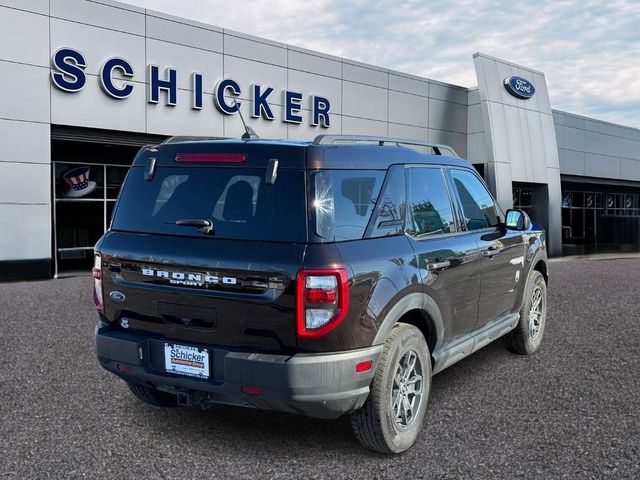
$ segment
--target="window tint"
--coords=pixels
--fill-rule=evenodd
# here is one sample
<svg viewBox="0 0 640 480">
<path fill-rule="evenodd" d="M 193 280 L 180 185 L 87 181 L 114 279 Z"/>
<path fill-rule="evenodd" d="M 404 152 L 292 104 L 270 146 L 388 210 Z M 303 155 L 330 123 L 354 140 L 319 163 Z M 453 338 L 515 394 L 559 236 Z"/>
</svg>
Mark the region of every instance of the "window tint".
<svg viewBox="0 0 640 480">
<path fill-rule="evenodd" d="M 315 198 L 313 204 L 315 208 L 316 226 L 316 233 L 326 241 L 342 241 L 362 238 L 369 221 L 381 187 L 385 172 L 381 171 L 351 170 L 324 170 L 312 173 L 312 183 L 315 189 Z"/>
<path fill-rule="evenodd" d="M 463 220 L 466 225 L 468 230 L 476 230 L 498 225 L 498 209 L 492 197 L 480 180 L 473 174 L 467 171 L 452 169 L 451 171 L 452 179 L 459 196 L 465 218 Z"/>
<path fill-rule="evenodd" d="M 133 167 L 130 171 L 120 196 L 111 227 L 116 230 L 196 236 L 204 235 L 196 228 L 175 225 L 176 220 L 193 219 L 209 219 L 214 223 L 215 238 L 224 238 L 281 241 L 306 241 L 306 225 L 304 175 L 302 171 L 280 170 L 275 185 L 266 185 L 264 181 L 265 173 L 264 169 L 217 167 L 159 167 L 152 181 L 145 181 L 143 167 Z"/>
<path fill-rule="evenodd" d="M 412 217 L 412 231 L 419 235 L 424 234 L 435 234 L 450 233 L 455 231 L 455 224 L 450 200 L 444 177 L 441 170 L 436 168 L 413 168 L 409 170 L 410 202 Z"/>
</svg>

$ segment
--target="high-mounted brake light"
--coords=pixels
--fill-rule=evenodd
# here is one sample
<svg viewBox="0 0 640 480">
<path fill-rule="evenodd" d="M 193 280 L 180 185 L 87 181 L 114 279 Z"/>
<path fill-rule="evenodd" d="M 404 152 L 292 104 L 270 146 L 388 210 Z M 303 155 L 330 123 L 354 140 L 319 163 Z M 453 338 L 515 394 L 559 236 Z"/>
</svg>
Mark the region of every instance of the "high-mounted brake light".
<svg viewBox="0 0 640 480">
<path fill-rule="evenodd" d="M 102 311 L 104 308 L 103 300 L 102 281 L 101 256 L 96 254 L 94 258 L 94 266 L 92 270 L 92 276 L 94 280 L 94 289 L 93 293 L 94 303 L 97 309 Z"/>
<path fill-rule="evenodd" d="M 297 278 L 296 313 L 297 333 L 299 337 L 308 338 L 318 338 L 325 335 L 337 327 L 347 315 L 349 302 L 349 291 L 347 274 L 344 268 L 336 269 L 310 270 L 303 270 L 298 273 Z"/>
<path fill-rule="evenodd" d="M 247 154 L 225 153 L 216 153 L 214 154 L 199 153 L 195 154 L 177 154 L 174 161 L 181 163 L 240 163 L 245 162 L 247 158 Z"/>
</svg>

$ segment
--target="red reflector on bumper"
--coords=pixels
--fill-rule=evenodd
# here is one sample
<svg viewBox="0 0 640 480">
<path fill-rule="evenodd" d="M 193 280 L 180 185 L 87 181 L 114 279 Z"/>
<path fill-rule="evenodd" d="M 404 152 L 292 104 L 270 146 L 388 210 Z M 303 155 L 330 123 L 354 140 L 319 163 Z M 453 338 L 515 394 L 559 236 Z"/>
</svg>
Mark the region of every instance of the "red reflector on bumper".
<svg viewBox="0 0 640 480">
<path fill-rule="evenodd" d="M 117 370 L 121 372 L 126 374 L 130 374 L 132 371 L 132 370 L 131 366 L 124 364 L 117 363 Z"/>
<path fill-rule="evenodd" d="M 241 392 L 247 395 L 258 396 L 262 395 L 262 391 L 261 387 L 256 386 L 252 386 L 245 385 L 241 386 Z"/>
<path fill-rule="evenodd" d="M 366 360 L 368 361 L 361 362 L 356 364 L 355 368 L 357 373 L 362 373 L 371 370 L 372 366 L 372 360 Z"/>
</svg>

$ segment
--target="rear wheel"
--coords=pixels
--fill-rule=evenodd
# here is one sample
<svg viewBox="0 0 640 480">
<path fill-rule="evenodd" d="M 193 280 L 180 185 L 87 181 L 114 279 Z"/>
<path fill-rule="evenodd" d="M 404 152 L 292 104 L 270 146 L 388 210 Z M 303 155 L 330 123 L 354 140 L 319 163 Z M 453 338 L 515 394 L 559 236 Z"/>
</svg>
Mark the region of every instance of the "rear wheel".
<svg viewBox="0 0 640 480">
<path fill-rule="evenodd" d="M 148 404 L 158 407 L 178 407 L 177 396 L 138 384 L 127 382 L 129 388 L 135 397 Z"/>
<path fill-rule="evenodd" d="M 422 428 L 427 406 L 431 383 L 431 360 L 427 344 L 420 330 L 414 326 L 400 323 L 395 326 L 382 351 L 372 385 L 369 397 L 361 409 L 352 414 L 351 419 L 354 432 L 360 443 L 371 450 L 386 453 L 399 453 L 406 450 L 413 445 Z"/>
<path fill-rule="evenodd" d="M 540 272 L 534 270 L 530 274 L 527 285 L 525 288 L 523 304 L 520 313 L 520 319 L 516 328 L 505 336 L 506 348 L 513 353 L 524 355 L 532 354 L 538 349 L 541 343 L 546 323 L 547 305 L 547 290 L 546 283 L 543 276 Z"/>
</svg>

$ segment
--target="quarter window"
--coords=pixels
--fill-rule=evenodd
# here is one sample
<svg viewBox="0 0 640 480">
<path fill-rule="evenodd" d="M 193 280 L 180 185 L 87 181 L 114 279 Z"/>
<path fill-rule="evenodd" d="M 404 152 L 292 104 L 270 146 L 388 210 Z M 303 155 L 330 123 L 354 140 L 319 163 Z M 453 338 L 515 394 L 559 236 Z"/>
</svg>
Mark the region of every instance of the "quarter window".
<svg viewBox="0 0 640 480">
<path fill-rule="evenodd" d="M 316 234 L 326 241 L 342 241 L 358 239 L 362 238 L 371 217 L 385 175 L 385 171 L 353 170 L 321 170 L 312 174 L 315 196 L 313 203 L 315 210 L 316 224 L 315 228 Z"/>
<path fill-rule="evenodd" d="M 406 212 L 405 175 L 405 171 L 403 166 L 394 166 L 389 169 L 383 189 L 378 199 L 376 209 L 373 216 L 373 222 L 369 225 L 370 232 L 367 237 L 373 238 L 387 236 L 397 235 L 401 233 L 404 225 Z"/>
<path fill-rule="evenodd" d="M 468 230 L 475 230 L 498 226 L 498 208 L 491 195 L 482 183 L 473 173 L 462 170 L 454 170 L 451 170 L 452 179 L 460 200 L 464 216 L 463 221 Z"/>
<path fill-rule="evenodd" d="M 411 168 L 409 172 L 410 200 L 412 231 L 418 235 L 429 235 L 455 232 L 455 223 L 450 199 L 442 171 L 436 168 Z"/>
</svg>

